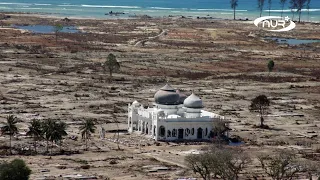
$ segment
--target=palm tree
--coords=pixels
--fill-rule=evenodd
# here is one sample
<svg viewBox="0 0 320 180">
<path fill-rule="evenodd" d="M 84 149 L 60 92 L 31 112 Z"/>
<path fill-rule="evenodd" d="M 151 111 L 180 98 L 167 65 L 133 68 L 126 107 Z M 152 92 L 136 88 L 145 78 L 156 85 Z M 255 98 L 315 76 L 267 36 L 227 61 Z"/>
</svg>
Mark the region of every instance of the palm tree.
<svg viewBox="0 0 320 180">
<path fill-rule="evenodd" d="M 310 6 L 311 0 L 307 0 L 307 5 L 306 6 L 308 13 L 308 21 L 310 21 Z"/>
<path fill-rule="evenodd" d="M 235 20 L 236 7 L 238 6 L 238 0 L 230 0 L 231 8 L 233 9 L 234 19 Z"/>
<path fill-rule="evenodd" d="M 36 148 L 37 146 L 37 141 L 41 139 L 42 137 L 42 125 L 40 120 L 35 119 L 34 118 L 30 124 L 29 129 L 29 130 L 26 135 L 28 136 L 32 136 L 34 140 L 34 151 L 37 152 Z"/>
<path fill-rule="evenodd" d="M 268 3 L 269 15 L 270 16 L 271 9 L 272 1 L 273 0 L 268 0 Z"/>
<path fill-rule="evenodd" d="M 56 142 L 56 143 L 59 142 L 60 150 L 61 152 L 62 144 L 63 136 L 67 136 L 68 135 L 66 131 L 67 127 L 67 124 L 65 122 L 61 121 L 60 121 L 56 123 L 54 127 L 55 127 L 53 132 L 52 133 L 52 138 L 53 136 L 52 140 Z"/>
<path fill-rule="evenodd" d="M 9 134 L 10 138 L 10 154 L 12 154 L 11 145 L 12 136 L 17 133 L 18 133 L 18 129 L 16 125 L 17 121 L 18 122 L 16 117 L 13 115 L 8 115 L 6 120 L 8 120 L 3 124 L 5 125 L 1 127 L 1 133 L 4 134 Z"/>
<path fill-rule="evenodd" d="M 65 136 L 67 135 L 66 128 L 67 130 L 67 126 L 65 122 L 54 120 L 52 120 L 51 124 L 49 124 L 48 132 L 46 134 L 48 138 L 48 140 L 50 140 L 53 146 L 54 141 L 55 143 L 59 142 L 60 146 L 60 151 L 61 149 L 63 136 Z M 52 153 L 52 147 L 51 148 L 51 155 Z"/>
<path fill-rule="evenodd" d="M 265 0 L 257 0 L 258 4 L 258 8 L 260 12 L 260 18 L 262 16 L 262 12 L 264 7 L 264 4 Z"/>
<path fill-rule="evenodd" d="M 96 127 L 93 120 L 91 119 L 86 119 L 83 124 L 79 128 L 81 132 L 82 138 L 83 139 L 85 140 L 86 150 L 88 150 L 87 142 L 90 138 L 91 137 L 91 133 L 94 133 L 96 128 Z"/>
<path fill-rule="evenodd" d="M 49 119 L 43 122 L 42 123 L 42 136 L 45 138 L 46 142 L 46 151 L 48 154 L 49 150 L 49 144 L 50 136 L 53 126 L 55 122 L 55 120 Z"/>
<path fill-rule="evenodd" d="M 285 4 L 287 0 L 280 0 L 280 4 L 282 9 L 281 13 L 281 17 L 283 17 L 283 12 Z"/>
</svg>

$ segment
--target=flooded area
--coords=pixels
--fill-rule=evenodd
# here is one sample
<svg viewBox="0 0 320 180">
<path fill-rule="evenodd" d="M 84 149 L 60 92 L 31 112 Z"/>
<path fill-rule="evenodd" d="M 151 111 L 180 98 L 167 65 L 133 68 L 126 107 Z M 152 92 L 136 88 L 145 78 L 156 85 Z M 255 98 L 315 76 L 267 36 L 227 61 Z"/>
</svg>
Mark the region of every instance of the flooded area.
<svg viewBox="0 0 320 180">
<path fill-rule="evenodd" d="M 54 26 L 46 25 L 14 25 L 13 27 L 17 29 L 25 30 L 30 31 L 34 33 L 39 33 L 43 34 L 50 33 L 54 33 Z M 66 26 L 59 32 L 70 33 L 77 33 L 81 32 L 76 28 L 78 27 L 72 26 Z"/>
<path fill-rule="evenodd" d="M 271 37 L 267 37 L 263 39 L 268 40 L 276 41 L 279 44 L 287 44 L 291 46 L 299 45 L 303 44 L 318 43 L 320 42 L 320 40 L 310 39 L 299 39 L 287 38 Z"/>
</svg>

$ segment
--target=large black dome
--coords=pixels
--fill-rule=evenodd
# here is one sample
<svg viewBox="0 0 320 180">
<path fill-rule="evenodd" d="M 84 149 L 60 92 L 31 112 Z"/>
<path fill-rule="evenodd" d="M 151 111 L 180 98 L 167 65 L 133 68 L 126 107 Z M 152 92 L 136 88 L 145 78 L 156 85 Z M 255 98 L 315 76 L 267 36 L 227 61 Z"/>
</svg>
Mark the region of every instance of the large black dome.
<svg viewBox="0 0 320 180">
<path fill-rule="evenodd" d="M 170 86 L 171 85 L 166 84 L 164 87 L 160 88 L 160 89 L 154 96 L 155 101 L 157 104 L 168 105 L 175 105 L 179 104 L 179 101 L 180 97 L 178 93 L 175 92 L 177 91 Z"/>
</svg>

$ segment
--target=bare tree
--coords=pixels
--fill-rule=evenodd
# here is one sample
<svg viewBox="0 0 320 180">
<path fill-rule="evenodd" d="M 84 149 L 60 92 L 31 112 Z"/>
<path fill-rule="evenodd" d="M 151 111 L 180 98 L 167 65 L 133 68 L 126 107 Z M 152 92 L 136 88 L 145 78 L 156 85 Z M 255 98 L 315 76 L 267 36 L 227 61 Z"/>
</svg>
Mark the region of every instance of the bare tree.
<svg viewBox="0 0 320 180">
<path fill-rule="evenodd" d="M 221 142 L 223 137 L 225 133 L 226 132 L 230 130 L 231 129 L 227 126 L 227 122 L 224 120 L 220 118 L 218 119 L 216 119 L 213 123 L 213 127 L 212 132 L 213 130 L 213 137 L 214 135 L 217 139 L 219 146 L 221 146 Z"/>
<path fill-rule="evenodd" d="M 230 180 L 235 180 L 239 179 L 239 175 L 240 173 L 246 166 L 251 160 L 250 160 L 249 156 L 240 149 L 221 148 L 213 147 L 211 149 L 211 153 L 215 154 L 217 160 L 214 164 L 213 163 L 211 168 L 219 175 L 221 179 Z"/>
<path fill-rule="evenodd" d="M 252 100 L 250 107 L 250 110 L 257 111 L 258 111 L 258 112 L 260 116 L 260 127 L 265 127 L 264 124 L 264 117 L 263 117 L 267 112 L 268 108 L 270 104 L 270 102 L 266 96 L 264 95 L 260 95 L 258 96 Z"/>
<path fill-rule="evenodd" d="M 282 9 L 281 13 L 281 17 L 283 17 L 283 12 L 285 4 L 287 0 L 280 0 L 280 4 Z"/>
<path fill-rule="evenodd" d="M 205 153 L 203 154 L 194 154 L 186 156 L 185 161 L 187 165 L 194 173 L 198 173 L 204 180 L 210 180 L 210 177 L 212 173 L 211 170 L 211 165 L 212 163 L 210 158 L 211 158 L 210 154 Z"/>
<path fill-rule="evenodd" d="M 273 179 L 276 180 L 290 179 L 296 178 L 297 173 L 301 172 L 305 171 L 304 170 L 303 166 L 298 162 L 294 153 L 289 151 L 282 151 L 274 155 L 260 155 L 258 158 L 265 173 Z"/>
<path fill-rule="evenodd" d="M 211 177 L 223 179 L 228 180 L 237 180 L 240 173 L 246 165 L 250 162 L 250 158 L 243 151 L 226 148 L 210 147 L 208 151 L 204 153 L 200 154 L 194 154 L 187 156 L 185 160 L 189 168 L 195 172 L 193 173 L 198 173 L 204 180 L 208 180 Z"/>
<path fill-rule="evenodd" d="M 264 5 L 264 0 L 257 0 L 258 4 L 258 8 L 260 12 L 260 18 L 262 15 L 262 13 Z"/>
<path fill-rule="evenodd" d="M 320 177 L 319 178 L 320 174 L 320 163 L 318 162 L 310 161 L 306 160 L 301 162 L 301 165 L 304 171 L 309 179 L 310 180 L 314 179 L 313 178 L 313 176 L 317 176 L 319 177 L 318 180 Z"/>
</svg>

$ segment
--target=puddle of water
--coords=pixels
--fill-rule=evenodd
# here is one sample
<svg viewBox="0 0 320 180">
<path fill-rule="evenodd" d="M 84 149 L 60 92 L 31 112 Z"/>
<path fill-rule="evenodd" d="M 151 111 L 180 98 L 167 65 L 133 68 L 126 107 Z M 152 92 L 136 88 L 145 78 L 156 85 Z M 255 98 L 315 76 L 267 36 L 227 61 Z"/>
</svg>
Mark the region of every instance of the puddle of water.
<svg viewBox="0 0 320 180">
<path fill-rule="evenodd" d="M 267 37 L 263 39 L 267 40 L 271 40 L 275 41 L 279 44 L 284 44 L 293 45 L 291 46 L 296 45 L 307 44 L 311 43 L 315 43 L 320 42 L 320 40 L 315 40 L 301 39 L 285 38 L 271 37 Z"/>
<path fill-rule="evenodd" d="M 231 146 L 239 146 L 244 144 L 244 142 L 232 142 L 230 140 L 228 145 Z"/>
<path fill-rule="evenodd" d="M 18 29 L 32 31 L 34 33 L 44 33 L 42 34 L 49 33 L 54 33 L 54 26 L 46 25 L 29 25 L 25 26 L 19 25 L 14 25 L 13 27 Z M 80 32 L 76 27 L 72 26 L 64 26 L 61 32 L 68 33 L 76 33 Z"/>
</svg>

